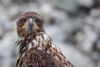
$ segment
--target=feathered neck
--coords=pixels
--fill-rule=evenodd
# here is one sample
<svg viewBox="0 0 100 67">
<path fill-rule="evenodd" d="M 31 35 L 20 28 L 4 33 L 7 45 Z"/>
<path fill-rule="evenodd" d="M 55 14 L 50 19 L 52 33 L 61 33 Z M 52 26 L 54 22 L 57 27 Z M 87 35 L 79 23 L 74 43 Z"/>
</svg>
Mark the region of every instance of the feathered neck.
<svg viewBox="0 0 100 67">
<path fill-rule="evenodd" d="M 37 34 L 35 35 L 37 36 L 33 36 L 29 37 L 28 36 L 24 38 L 19 38 L 19 41 L 18 39 L 17 43 L 20 47 L 19 53 L 21 53 L 27 51 L 32 48 L 35 48 L 41 50 L 46 50 L 47 52 L 48 48 L 50 48 L 52 45 L 52 40 L 45 32 L 41 32 Z"/>
<path fill-rule="evenodd" d="M 26 38 L 28 39 L 23 38 L 19 38 L 21 39 L 16 43 L 20 46 L 19 57 L 17 63 L 18 66 L 18 62 L 26 55 L 29 54 L 30 50 L 32 54 L 33 49 L 34 50 L 39 51 L 39 50 L 43 52 L 45 52 L 42 54 L 46 53 L 46 54 L 50 55 L 58 61 L 59 61 L 63 64 L 66 64 L 64 66 L 62 65 L 61 67 L 67 67 L 67 63 L 67 62 L 70 63 L 62 53 L 60 49 L 55 45 L 50 37 L 45 33 L 41 32 L 42 33 L 37 34 L 32 40 L 31 37 Z M 68 66 L 68 67 L 72 67 L 70 66 Z M 40 57 L 39 59 L 41 59 Z"/>
</svg>

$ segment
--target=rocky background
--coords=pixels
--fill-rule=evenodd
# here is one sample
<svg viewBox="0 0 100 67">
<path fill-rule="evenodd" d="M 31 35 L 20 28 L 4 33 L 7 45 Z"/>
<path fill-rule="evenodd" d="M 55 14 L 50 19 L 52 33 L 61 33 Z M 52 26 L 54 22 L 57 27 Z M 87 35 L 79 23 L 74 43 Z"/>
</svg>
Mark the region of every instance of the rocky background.
<svg viewBox="0 0 100 67">
<path fill-rule="evenodd" d="M 35 11 L 41 14 L 44 19 L 45 23 L 45 29 L 47 33 L 51 36 L 56 45 L 60 47 L 60 48 L 68 59 L 73 63 L 75 67 L 100 67 L 100 0 L 0 0 L 0 67 L 15 67 L 18 54 L 18 48 L 15 43 L 17 41 L 18 37 L 16 31 L 16 22 L 21 14 L 28 11 Z"/>
</svg>

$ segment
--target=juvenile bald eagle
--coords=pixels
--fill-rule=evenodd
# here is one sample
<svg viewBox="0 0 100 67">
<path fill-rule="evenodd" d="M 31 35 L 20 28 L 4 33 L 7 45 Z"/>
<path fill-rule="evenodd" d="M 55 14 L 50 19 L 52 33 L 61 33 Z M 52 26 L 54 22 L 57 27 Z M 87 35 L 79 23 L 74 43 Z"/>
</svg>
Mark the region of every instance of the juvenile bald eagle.
<svg viewBox="0 0 100 67">
<path fill-rule="evenodd" d="M 17 60 L 16 67 L 75 67 L 69 62 L 71 61 L 68 61 L 62 53 L 60 49 L 54 44 L 51 38 L 51 37 L 48 36 L 44 30 L 44 23 L 42 18 L 38 13 L 34 12 L 26 12 L 25 14 L 21 15 L 21 16 L 17 22 L 17 31 L 19 39 L 18 38 L 17 44 L 20 46 L 19 51 L 19 56 Z"/>
</svg>

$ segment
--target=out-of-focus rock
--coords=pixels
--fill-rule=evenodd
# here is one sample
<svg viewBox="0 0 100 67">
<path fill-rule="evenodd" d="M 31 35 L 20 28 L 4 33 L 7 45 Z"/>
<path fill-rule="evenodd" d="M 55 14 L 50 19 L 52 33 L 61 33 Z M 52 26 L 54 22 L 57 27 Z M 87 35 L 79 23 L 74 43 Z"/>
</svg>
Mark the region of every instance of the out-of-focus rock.
<svg viewBox="0 0 100 67">
<path fill-rule="evenodd" d="M 13 53 L 13 48 L 15 52 L 16 48 L 15 50 L 14 47 L 16 45 L 14 45 L 16 41 L 15 36 L 16 38 L 16 34 L 11 32 L 10 32 L 6 34 L 0 42 L 0 56 L 3 57 L 2 61 L 3 59 L 2 64 L 2 66 L 0 67 L 11 67 L 13 60 L 12 56 L 11 56 Z M 12 37 L 11 38 L 11 36 L 12 36 Z M 6 64 L 5 65 L 5 63 L 6 63 Z"/>
<path fill-rule="evenodd" d="M 47 13 L 51 12 L 52 8 L 50 4 L 46 3 L 44 4 L 40 7 L 42 12 L 45 13 Z"/>
<path fill-rule="evenodd" d="M 93 60 L 97 62 L 100 61 L 100 39 L 98 37 L 97 41 L 96 39 L 92 47 L 92 51 L 91 56 Z"/>
<path fill-rule="evenodd" d="M 22 4 L 28 3 L 31 2 L 37 2 L 37 0 L 12 0 L 13 3 Z"/>
<path fill-rule="evenodd" d="M 6 21 L 2 21 L 0 18 L 0 39 L 3 38 L 3 37 L 6 33 L 6 31 L 7 33 L 10 28 L 12 26 L 8 23 L 10 22 L 6 23 Z"/>
<path fill-rule="evenodd" d="M 100 0 L 94 0 L 94 6 L 92 7 L 96 8 L 100 7 Z"/>
<path fill-rule="evenodd" d="M 100 59 L 100 53 L 96 52 L 93 52 L 91 55 L 93 61 L 98 62 Z"/>
<path fill-rule="evenodd" d="M 73 14 L 77 13 L 78 9 L 78 7 L 74 0 L 57 0 L 55 7 L 59 9 L 64 10 L 68 12 Z"/>
<path fill-rule="evenodd" d="M 19 14 L 20 16 L 22 12 L 20 7 L 16 5 L 16 7 L 13 3 L 13 6 L 12 4 L 10 8 L 7 9 L 10 11 L 7 11 L 8 18 L 11 20 L 16 20 L 14 19 L 18 18 Z"/>
<path fill-rule="evenodd" d="M 8 6 L 10 5 L 12 0 L 0 0 L 0 4 L 2 4 L 2 5 L 7 7 Z"/>
<path fill-rule="evenodd" d="M 92 9 L 90 12 L 90 16 L 96 18 L 98 18 L 100 15 L 100 8 L 96 8 L 98 9 Z"/>
<path fill-rule="evenodd" d="M 94 41 L 97 39 L 97 34 L 94 32 L 93 32 L 91 28 L 87 26 L 85 26 L 82 31 L 81 30 L 78 34 L 77 32 L 76 38 L 75 38 L 77 42 L 77 46 L 78 48 L 86 53 L 90 53 L 91 52 Z M 91 36 L 90 37 L 90 35 L 91 35 Z"/>
<path fill-rule="evenodd" d="M 0 28 L 0 40 L 3 36 L 3 31 L 1 27 Z"/>
<path fill-rule="evenodd" d="M 94 2 L 94 0 L 76 0 L 77 4 L 84 7 L 89 8 L 91 8 L 93 6 Z"/>
<path fill-rule="evenodd" d="M 98 39 L 94 42 L 93 47 L 93 51 L 95 51 L 100 52 L 100 40 Z"/>
</svg>

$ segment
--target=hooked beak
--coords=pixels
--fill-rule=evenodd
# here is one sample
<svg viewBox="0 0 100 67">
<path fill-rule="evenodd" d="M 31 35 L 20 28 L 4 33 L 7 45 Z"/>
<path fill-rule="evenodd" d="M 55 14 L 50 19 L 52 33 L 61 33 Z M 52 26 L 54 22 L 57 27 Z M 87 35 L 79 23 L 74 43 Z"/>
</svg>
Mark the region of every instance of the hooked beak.
<svg viewBox="0 0 100 67">
<path fill-rule="evenodd" d="M 33 23 L 34 20 L 31 18 L 28 20 L 28 23 L 30 31 L 34 30 L 33 29 L 34 24 Z"/>
<path fill-rule="evenodd" d="M 36 24 L 35 20 L 31 18 L 29 18 L 28 23 L 28 24 L 30 31 L 34 30 L 38 30 L 39 28 Z"/>
</svg>

